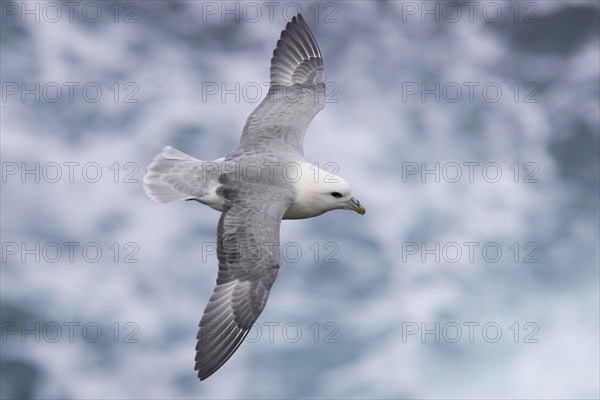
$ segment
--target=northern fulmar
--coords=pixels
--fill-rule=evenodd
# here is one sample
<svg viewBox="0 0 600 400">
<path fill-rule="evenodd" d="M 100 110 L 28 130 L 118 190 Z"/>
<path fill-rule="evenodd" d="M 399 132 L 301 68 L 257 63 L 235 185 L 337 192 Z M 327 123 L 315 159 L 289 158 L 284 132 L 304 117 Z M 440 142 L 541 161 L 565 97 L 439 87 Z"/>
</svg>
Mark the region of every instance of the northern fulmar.
<svg viewBox="0 0 600 400">
<path fill-rule="evenodd" d="M 266 97 L 247 119 L 238 147 L 223 158 L 211 161 L 201 161 L 169 146 L 163 148 L 147 168 L 143 181 L 144 191 L 156 204 L 180 200 L 195 200 L 221 212 L 217 230 L 217 254 L 219 267 L 216 285 L 200 321 L 196 349 L 195 365 L 200 381 L 208 378 L 228 360 L 241 344 L 264 308 L 281 263 L 279 244 L 281 220 L 311 218 L 336 209 L 352 210 L 364 215 L 366 209 L 351 194 L 351 188 L 347 181 L 306 161 L 303 156 L 303 141 L 306 128 L 317 113 L 324 107 L 326 79 L 320 48 L 305 21 L 299 13 L 287 24 L 278 41 L 271 60 L 269 90 Z"/>
</svg>

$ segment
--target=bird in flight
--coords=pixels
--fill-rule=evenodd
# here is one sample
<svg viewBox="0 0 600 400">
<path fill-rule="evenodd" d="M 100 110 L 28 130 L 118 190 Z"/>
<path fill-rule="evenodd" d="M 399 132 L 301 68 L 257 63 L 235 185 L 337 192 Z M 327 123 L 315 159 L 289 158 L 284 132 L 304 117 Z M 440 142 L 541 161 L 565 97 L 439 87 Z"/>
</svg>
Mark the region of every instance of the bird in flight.
<svg viewBox="0 0 600 400">
<path fill-rule="evenodd" d="M 196 349 L 195 366 L 200 380 L 206 379 L 219 369 L 236 351 L 263 310 L 280 267 L 279 234 L 282 219 L 300 219 L 314 217 L 331 210 L 342 209 L 355 211 L 362 215 L 366 210 L 351 194 L 351 187 L 345 180 L 306 161 L 303 156 L 303 141 L 306 128 L 317 113 L 324 107 L 326 78 L 321 52 L 315 38 L 302 16 L 298 13 L 285 27 L 273 53 L 270 70 L 270 87 L 266 97 L 247 119 L 238 147 L 223 158 L 211 161 L 201 161 L 169 146 L 163 148 L 148 167 L 143 182 L 145 192 L 156 204 L 180 200 L 195 200 L 221 212 L 217 230 L 217 255 L 219 268 L 216 285 L 200 321 Z"/>
</svg>

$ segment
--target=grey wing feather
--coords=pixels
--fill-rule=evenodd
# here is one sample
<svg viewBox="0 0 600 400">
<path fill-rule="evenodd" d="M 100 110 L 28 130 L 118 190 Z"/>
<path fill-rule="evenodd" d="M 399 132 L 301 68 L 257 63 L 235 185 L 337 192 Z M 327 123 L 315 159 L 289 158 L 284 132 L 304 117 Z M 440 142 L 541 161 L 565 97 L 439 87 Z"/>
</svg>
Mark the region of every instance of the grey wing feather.
<svg viewBox="0 0 600 400">
<path fill-rule="evenodd" d="M 303 154 L 303 142 L 305 130 L 316 114 L 324 107 L 326 75 L 320 50 L 315 38 L 302 16 L 298 15 L 287 24 L 278 41 L 271 60 L 270 78 L 271 82 L 267 96 L 248 118 L 245 125 L 239 147 L 245 151 L 278 148 Z"/>
<path fill-rule="evenodd" d="M 221 367 L 233 354 L 241 344 L 252 326 L 265 307 L 271 287 L 275 281 L 280 264 L 279 253 L 279 230 L 282 217 L 292 201 L 292 194 L 289 188 L 280 188 L 271 186 L 258 187 L 249 184 L 223 184 L 223 194 L 225 199 L 217 233 L 217 252 L 219 263 L 219 271 L 216 286 L 202 317 L 197 338 L 195 367 L 201 380 L 206 379 Z"/>
<path fill-rule="evenodd" d="M 273 54 L 270 71 L 271 85 L 283 85 L 298 84 L 311 85 L 325 82 L 326 78 L 320 49 L 312 33 L 301 15 L 296 16 L 298 17 L 293 17 L 291 22 L 287 24 L 285 29 L 282 33 Z"/>
</svg>

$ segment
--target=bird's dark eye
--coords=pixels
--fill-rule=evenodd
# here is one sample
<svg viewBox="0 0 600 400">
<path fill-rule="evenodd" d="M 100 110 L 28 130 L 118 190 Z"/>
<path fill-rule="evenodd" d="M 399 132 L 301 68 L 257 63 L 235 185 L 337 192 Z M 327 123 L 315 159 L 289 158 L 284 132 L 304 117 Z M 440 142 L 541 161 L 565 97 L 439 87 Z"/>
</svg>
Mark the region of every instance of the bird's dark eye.
<svg viewBox="0 0 600 400">
<path fill-rule="evenodd" d="M 331 195 L 336 198 L 341 198 L 342 196 L 343 195 L 338 192 L 332 192 Z"/>
</svg>

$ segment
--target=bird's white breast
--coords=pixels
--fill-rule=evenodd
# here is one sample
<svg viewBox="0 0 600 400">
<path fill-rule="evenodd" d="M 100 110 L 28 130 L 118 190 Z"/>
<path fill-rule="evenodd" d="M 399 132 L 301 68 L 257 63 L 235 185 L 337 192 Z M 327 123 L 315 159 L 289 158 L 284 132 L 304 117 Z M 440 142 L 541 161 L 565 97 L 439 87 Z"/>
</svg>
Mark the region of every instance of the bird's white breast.
<svg viewBox="0 0 600 400">
<path fill-rule="evenodd" d="M 293 185 L 296 197 L 294 201 L 283 216 L 283 219 L 303 219 L 318 216 L 330 210 L 318 201 L 319 187 L 327 184 L 328 180 L 335 180 L 337 177 L 329 171 L 326 171 L 306 162 L 301 163 L 291 163 L 284 168 L 282 172 L 285 181 Z M 222 211 L 222 203 L 225 199 L 217 192 L 220 185 L 218 182 L 212 182 L 208 195 L 196 200 L 218 211 Z"/>
</svg>

